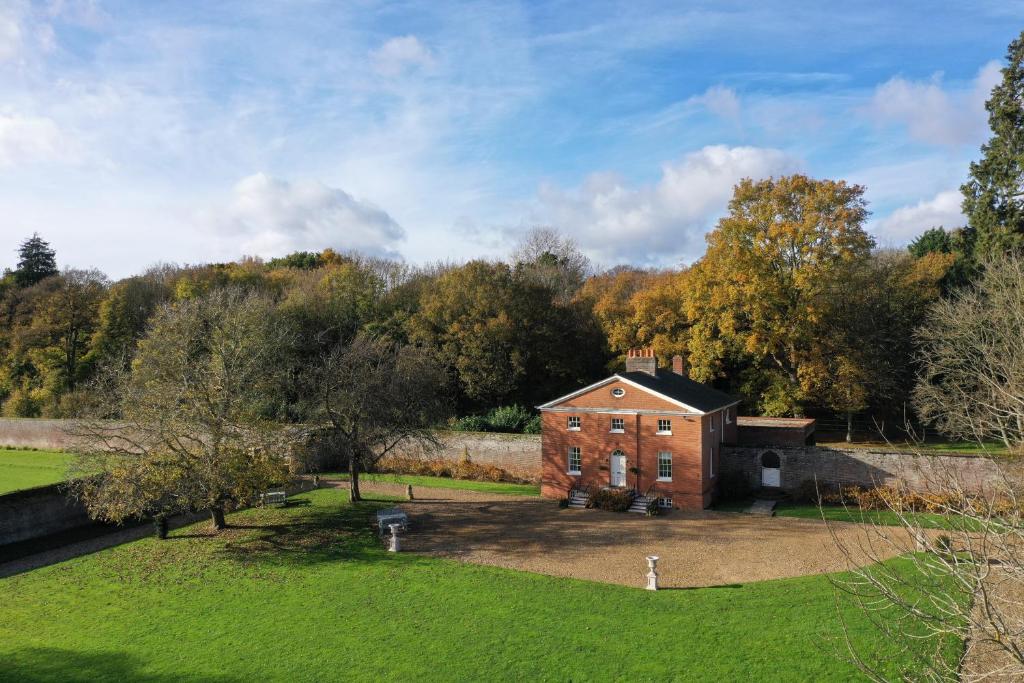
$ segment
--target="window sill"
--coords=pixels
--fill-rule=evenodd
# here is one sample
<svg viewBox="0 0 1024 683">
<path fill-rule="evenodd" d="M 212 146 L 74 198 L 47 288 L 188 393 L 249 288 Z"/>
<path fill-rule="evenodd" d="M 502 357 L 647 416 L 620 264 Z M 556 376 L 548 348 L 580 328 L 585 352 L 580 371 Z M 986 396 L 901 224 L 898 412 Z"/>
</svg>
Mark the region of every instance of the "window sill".
<svg viewBox="0 0 1024 683">
<path fill-rule="evenodd" d="M 673 482 L 671 477 L 667 478 L 658 477 L 656 481 L 660 483 L 669 483 Z"/>
<path fill-rule="evenodd" d="M 657 430 L 656 435 L 665 436 L 671 436 L 673 432 L 669 431 L 658 431 Z"/>
<path fill-rule="evenodd" d="M 580 427 L 569 427 L 568 426 L 567 431 L 576 432 L 582 431 Z"/>
<path fill-rule="evenodd" d="M 626 430 L 622 429 L 613 429 L 608 433 L 617 434 L 624 434 Z"/>
<path fill-rule="evenodd" d="M 581 471 L 568 471 L 567 474 L 571 476 L 581 476 Z"/>
</svg>

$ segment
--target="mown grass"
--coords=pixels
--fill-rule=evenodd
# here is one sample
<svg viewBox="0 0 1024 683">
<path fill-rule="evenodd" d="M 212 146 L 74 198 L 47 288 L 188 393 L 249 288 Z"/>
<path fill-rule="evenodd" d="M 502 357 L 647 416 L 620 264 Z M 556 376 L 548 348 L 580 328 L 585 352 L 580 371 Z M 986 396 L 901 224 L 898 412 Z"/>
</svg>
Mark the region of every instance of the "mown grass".
<svg viewBox="0 0 1024 683">
<path fill-rule="evenodd" d="M 0 448 L 0 494 L 59 482 L 64 479 L 67 467 L 71 460 L 71 454 L 53 451 Z"/>
<path fill-rule="evenodd" d="M 857 671 L 835 653 L 843 649 L 833 589 L 827 576 L 819 576 L 692 590 L 647 591 L 383 551 L 369 525 L 374 511 L 384 503 L 346 504 L 343 490 L 323 489 L 301 495 L 290 508 L 246 510 L 228 518 L 235 527 L 213 538 L 200 525 L 181 529 L 168 541 L 143 540 L 0 581 L 4 613 L 0 625 L 0 679 L 23 681 L 104 681 L 537 680 L 710 680 L 833 681 L 860 680 Z M 890 657 L 889 674 L 910 660 L 872 628 L 862 613 L 839 600 L 852 638 L 861 649 Z M 951 658 L 959 654 L 960 643 L 947 641 L 944 652 Z"/>
<path fill-rule="evenodd" d="M 850 443 L 838 438 L 833 440 L 819 434 L 818 445 L 824 447 L 866 449 L 877 449 L 885 451 L 901 451 L 909 454 L 918 453 L 928 455 L 956 455 L 1002 457 L 1010 455 L 1004 444 L 997 442 L 952 441 L 939 439 L 929 440 L 923 442 L 913 441 L 900 441 L 894 440 L 889 442 L 880 440 L 857 441 Z"/>
<path fill-rule="evenodd" d="M 500 482 L 487 482 L 428 476 L 378 473 L 360 474 L 360 481 L 394 483 L 406 485 L 411 483 L 414 487 L 458 489 L 509 495 L 527 495 L 540 496 L 540 485 L 528 484 L 519 484 Z M 326 473 L 319 476 L 325 479 L 348 481 L 348 473 Z"/>
</svg>

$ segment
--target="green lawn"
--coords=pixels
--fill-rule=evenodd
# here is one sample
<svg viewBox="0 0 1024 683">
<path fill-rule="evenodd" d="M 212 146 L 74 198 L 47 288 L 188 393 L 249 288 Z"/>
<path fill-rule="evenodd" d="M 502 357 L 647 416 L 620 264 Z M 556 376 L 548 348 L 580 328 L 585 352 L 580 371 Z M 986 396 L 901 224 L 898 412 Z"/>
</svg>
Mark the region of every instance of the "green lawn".
<svg viewBox="0 0 1024 683">
<path fill-rule="evenodd" d="M 0 448 L 0 494 L 55 483 L 64 479 L 66 469 L 72 457 L 69 453 Z"/>
<path fill-rule="evenodd" d="M 486 482 L 454 479 L 445 477 L 391 474 L 361 474 L 360 481 L 412 484 L 415 492 L 415 487 L 458 489 L 500 494 L 517 495 L 527 495 L 540 496 L 540 485 L 526 484 L 518 484 L 499 482 Z M 326 479 L 348 480 L 348 473 L 325 473 L 320 476 Z"/>
<path fill-rule="evenodd" d="M 321 489 L 301 496 L 288 508 L 248 510 L 229 517 L 235 527 L 212 539 L 199 526 L 178 530 L 168 542 L 148 539 L 0 581 L 4 615 L 0 623 L 0 679 L 24 681 L 138 680 L 151 682 L 283 680 L 706 680 L 837 681 L 861 679 L 853 668 L 833 654 L 840 634 L 833 591 L 827 577 L 819 576 L 713 588 L 656 592 L 545 576 L 383 551 L 370 529 L 369 520 L 380 503 L 345 504 L 343 490 Z M 899 658 L 905 655 L 874 631 L 858 611 L 844 607 L 853 639 L 861 646 Z M 956 657 L 960 644 L 948 642 L 946 655 Z"/>
<path fill-rule="evenodd" d="M 817 505 L 782 502 L 775 507 L 775 516 L 807 519 L 863 523 L 871 523 L 892 526 L 903 525 L 896 514 L 889 510 L 870 510 L 862 511 L 858 508 L 838 506 L 825 506 L 821 509 Z M 916 519 L 922 528 L 949 529 L 952 523 L 949 518 L 939 514 L 925 513 L 908 513 L 908 517 Z M 754 501 L 717 503 L 714 508 L 716 511 L 731 512 L 745 512 Z"/>
</svg>

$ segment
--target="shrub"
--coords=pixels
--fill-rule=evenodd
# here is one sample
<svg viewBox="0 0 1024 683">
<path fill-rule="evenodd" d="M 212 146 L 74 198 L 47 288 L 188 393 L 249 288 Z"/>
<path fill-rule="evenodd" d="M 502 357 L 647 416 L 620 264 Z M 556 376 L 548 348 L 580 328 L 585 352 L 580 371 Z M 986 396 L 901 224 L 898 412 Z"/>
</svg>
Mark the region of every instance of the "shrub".
<svg viewBox="0 0 1024 683">
<path fill-rule="evenodd" d="M 617 512 L 624 512 L 629 508 L 632 502 L 633 498 L 632 492 L 623 490 L 609 489 L 600 489 L 591 495 L 588 503 L 588 507 Z"/>
<path fill-rule="evenodd" d="M 523 434 L 540 434 L 542 431 L 542 421 L 540 415 L 535 415 L 527 422 L 523 429 Z"/>
<path fill-rule="evenodd" d="M 530 411 L 523 407 L 516 405 L 499 407 L 493 410 L 487 415 L 488 425 L 492 431 L 514 433 L 521 433 L 526 425 L 533 416 Z"/>
<path fill-rule="evenodd" d="M 474 431 L 478 432 L 487 431 L 487 421 L 484 415 L 471 415 L 455 419 L 450 424 L 451 429 L 458 431 Z"/>
<path fill-rule="evenodd" d="M 751 491 L 750 486 L 746 477 L 742 472 L 730 471 L 720 472 L 718 485 L 719 495 L 722 501 L 734 501 L 746 499 Z"/>
</svg>

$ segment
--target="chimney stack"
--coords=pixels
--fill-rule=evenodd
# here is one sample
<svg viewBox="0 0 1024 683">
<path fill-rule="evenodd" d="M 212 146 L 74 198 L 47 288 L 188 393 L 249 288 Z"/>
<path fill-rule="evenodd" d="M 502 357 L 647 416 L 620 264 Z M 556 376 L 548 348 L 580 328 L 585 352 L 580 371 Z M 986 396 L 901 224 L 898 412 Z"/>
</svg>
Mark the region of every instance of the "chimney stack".
<svg viewBox="0 0 1024 683">
<path fill-rule="evenodd" d="M 647 347 L 638 349 L 631 349 L 627 352 L 626 367 L 626 372 L 645 372 L 653 376 L 656 376 L 657 366 L 657 361 L 652 348 Z"/>
<path fill-rule="evenodd" d="M 674 355 L 672 359 L 672 369 L 673 373 L 683 376 L 687 376 L 688 372 L 687 364 L 683 356 L 679 355 Z"/>
</svg>

